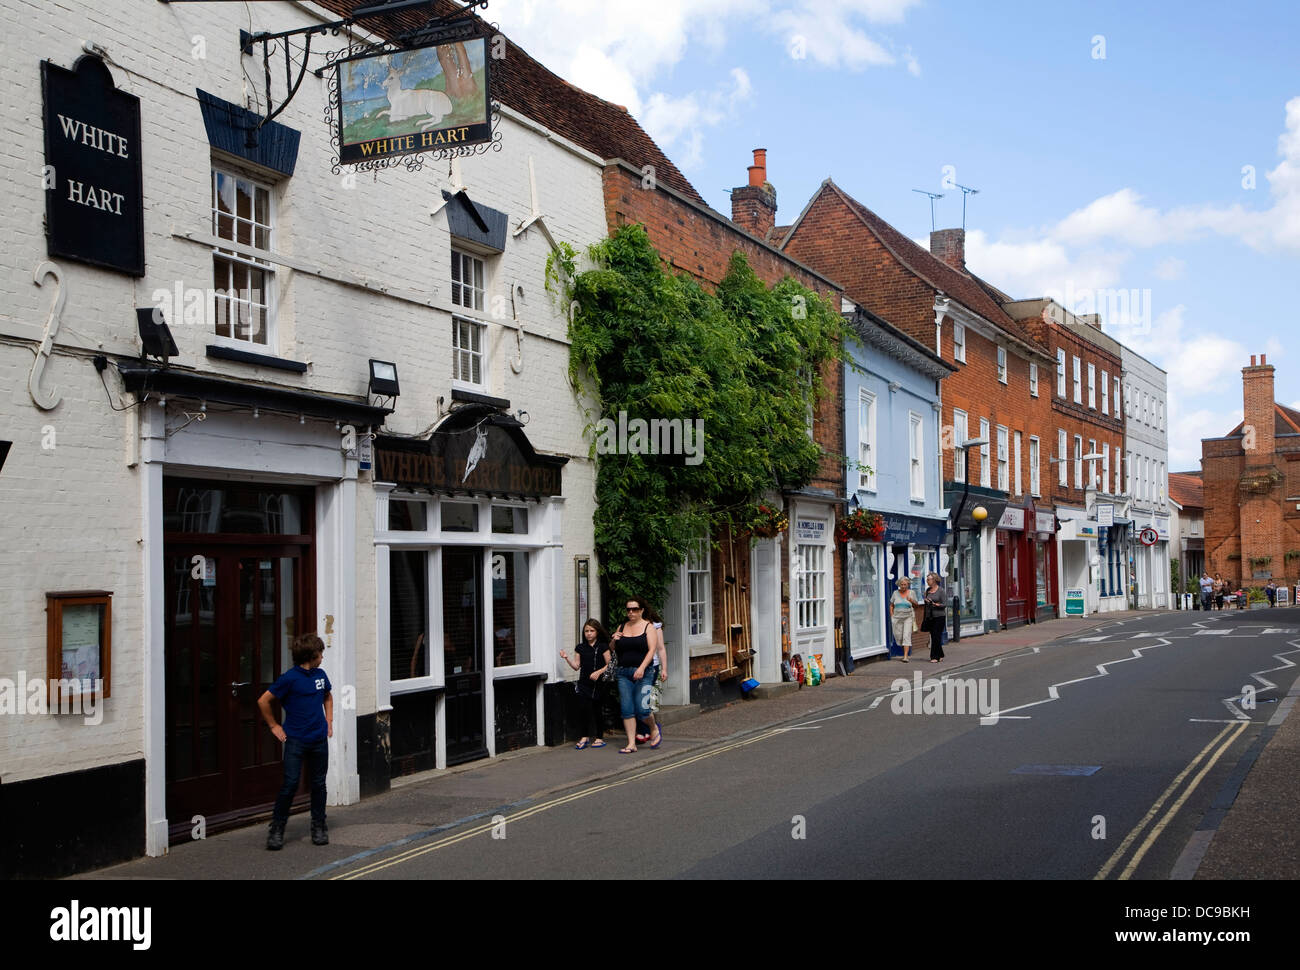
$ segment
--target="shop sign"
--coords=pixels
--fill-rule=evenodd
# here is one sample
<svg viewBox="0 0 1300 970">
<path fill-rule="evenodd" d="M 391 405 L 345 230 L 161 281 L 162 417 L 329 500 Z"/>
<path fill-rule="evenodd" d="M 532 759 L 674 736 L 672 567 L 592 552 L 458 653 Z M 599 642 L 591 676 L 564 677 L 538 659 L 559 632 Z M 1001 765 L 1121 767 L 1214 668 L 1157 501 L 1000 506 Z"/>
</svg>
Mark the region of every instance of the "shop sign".
<svg viewBox="0 0 1300 970">
<path fill-rule="evenodd" d="M 1163 541 L 1168 541 L 1170 537 L 1169 528 L 1170 524 L 1170 520 L 1168 516 L 1156 516 L 1152 523 L 1152 527 L 1157 531 L 1159 539 Z"/>
<path fill-rule="evenodd" d="M 798 541 L 816 543 L 825 541 L 826 535 L 826 523 L 822 520 L 812 520 L 796 519 L 795 536 Z"/>
<path fill-rule="evenodd" d="M 1084 598 L 1085 592 L 1083 588 L 1067 588 L 1065 591 L 1065 611 L 1066 615 L 1083 615 L 1085 610 L 1085 602 Z"/>
<path fill-rule="evenodd" d="M 1025 509 L 1008 506 L 1003 512 L 1002 516 L 998 524 L 998 528 L 1010 530 L 1023 531 L 1025 523 Z"/>
<path fill-rule="evenodd" d="M 920 518 L 911 516 L 882 513 L 885 530 L 883 541 L 888 542 L 926 546 L 940 546 L 944 544 L 947 528 L 947 521 Z"/>
<path fill-rule="evenodd" d="M 1104 528 L 1112 527 L 1114 524 L 1114 504 L 1098 504 L 1095 506 L 1096 520 L 1099 527 Z"/>
<path fill-rule="evenodd" d="M 1082 521 L 1078 521 L 1077 534 L 1078 538 L 1097 538 L 1098 534 L 1098 523 L 1091 521 Z"/>
<path fill-rule="evenodd" d="M 526 454 L 508 430 L 488 423 L 471 431 L 435 434 L 431 442 L 411 441 L 382 437 L 376 441 L 374 452 L 376 480 L 411 488 L 444 492 L 477 493 L 505 496 L 543 497 L 561 495 L 561 470 L 565 460 Z"/>
<path fill-rule="evenodd" d="M 88 55 L 80 57 L 72 71 L 44 60 L 41 64 L 44 117 L 45 165 L 42 177 L 46 200 L 47 255 L 69 259 L 140 277 L 145 270 L 139 97 L 117 90 L 106 66 L 100 59 Z"/>
<path fill-rule="evenodd" d="M 1056 533 L 1056 521 L 1053 513 L 1037 512 L 1035 520 L 1036 531 L 1042 533 Z"/>
<path fill-rule="evenodd" d="M 452 149 L 493 141 L 490 118 L 488 38 L 481 36 L 456 41 L 346 59 L 339 63 L 336 124 L 339 135 L 339 163 L 352 164 L 381 158 Z"/>
</svg>

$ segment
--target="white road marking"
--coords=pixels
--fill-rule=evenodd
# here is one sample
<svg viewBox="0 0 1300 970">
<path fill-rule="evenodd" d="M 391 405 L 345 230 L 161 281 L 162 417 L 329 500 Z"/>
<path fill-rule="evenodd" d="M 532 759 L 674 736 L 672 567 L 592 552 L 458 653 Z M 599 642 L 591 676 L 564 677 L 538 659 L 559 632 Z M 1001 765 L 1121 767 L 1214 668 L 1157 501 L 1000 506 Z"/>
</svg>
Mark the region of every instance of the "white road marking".
<svg viewBox="0 0 1300 970">
<path fill-rule="evenodd" d="M 1077 642 L 1098 642 L 1105 641 L 1109 635 L 1102 635 L 1104 636 L 1083 637 L 1079 638 Z"/>
<path fill-rule="evenodd" d="M 1203 629 L 1198 631 L 1196 635 L 1229 635 L 1232 631 L 1229 629 Z"/>
</svg>

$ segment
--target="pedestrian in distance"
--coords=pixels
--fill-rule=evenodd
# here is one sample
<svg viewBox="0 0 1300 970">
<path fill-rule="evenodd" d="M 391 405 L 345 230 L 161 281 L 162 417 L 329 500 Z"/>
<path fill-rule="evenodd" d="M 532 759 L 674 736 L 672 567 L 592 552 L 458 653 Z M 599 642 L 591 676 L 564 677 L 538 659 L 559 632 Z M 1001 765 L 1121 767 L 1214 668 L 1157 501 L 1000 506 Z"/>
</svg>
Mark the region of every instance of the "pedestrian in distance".
<svg viewBox="0 0 1300 970">
<path fill-rule="evenodd" d="M 662 729 L 657 723 L 648 703 L 652 684 L 646 675 L 652 660 L 663 642 L 659 632 L 645 615 L 647 606 L 646 601 L 639 597 L 629 597 L 626 606 L 627 618 L 613 634 L 612 645 L 617 655 L 617 677 L 620 705 L 620 711 L 627 737 L 627 745 L 619 750 L 622 755 L 637 751 L 636 724 L 638 718 L 647 722 L 651 731 L 650 748 L 658 748 L 662 741 Z"/>
<path fill-rule="evenodd" d="M 1228 585 L 1222 578 L 1220 574 L 1216 573 L 1214 579 L 1213 587 L 1215 600 L 1215 608 L 1223 611 L 1225 598 L 1227 594 Z"/>
<path fill-rule="evenodd" d="M 1207 572 L 1203 572 L 1199 584 L 1202 610 L 1206 611 L 1211 610 L 1213 594 L 1213 581 Z"/>
<path fill-rule="evenodd" d="M 283 783 L 275 803 L 266 845 L 269 850 L 282 850 L 291 803 L 297 790 L 305 760 L 310 766 L 311 839 L 314 845 L 329 844 L 325 812 L 328 759 L 328 738 L 332 737 L 333 705 L 330 680 L 321 666 L 325 643 L 314 633 L 297 636 L 291 643 L 291 657 L 295 665 L 280 676 L 258 699 L 258 707 L 272 734 L 283 744 Z M 271 707 L 272 699 L 280 700 L 285 716 L 283 726 L 275 720 Z"/>
<path fill-rule="evenodd" d="M 583 640 L 576 646 L 572 657 L 561 648 L 560 655 L 571 668 L 580 672 L 575 685 L 580 719 L 584 733 L 575 746 L 578 751 L 590 747 L 605 747 L 600 715 L 601 680 L 607 668 L 612 661 L 608 633 L 597 619 L 589 618 L 583 626 Z"/>
<path fill-rule="evenodd" d="M 912 634 L 916 624 L 916 610 L 921 605 L 910 589 L 910 578 L 904 576 L 897 580 L 897 589 L 891 596 L 888 607 L 894 638 L 903 651 L 902 662 L 909 662 Z"/>
<path fill-rule="evenodd" d="M 648 706 L 652 713 L 657 713 L 662 684 L 667 680 L 667 662 L 666 649 L 662 635 L 663 625 L 662 619 L 652 607 L 646 607 L 645 616 L 659 633 L 659 644 L 655 652 L 648 675 L 652 687 Z M 639 744 L 649 742 L 652 735 L 652 729 L 643 721 L 638 720 L 635 740 Z"/>
<path fill-rule="evenodd" d="M 945 656 L 942 646 L 942 640 L 946 627 L 946 608 L 945 595 L 940 583 L 940 577 L 931 571 L 927 576 L 927 586 L 924 592 L 924 619 L 921 628 L 928 632 L 930 637 L 930 663 L 937 663 L 943 660 Z"/>
<path fill-rule="evenodd" d="M 1275 583 L 1271 578 L 1266 585 L 1265 592 L 1270 608 L 1276 606 L 1276 598 L 1277 588 Z"/>
</svg>

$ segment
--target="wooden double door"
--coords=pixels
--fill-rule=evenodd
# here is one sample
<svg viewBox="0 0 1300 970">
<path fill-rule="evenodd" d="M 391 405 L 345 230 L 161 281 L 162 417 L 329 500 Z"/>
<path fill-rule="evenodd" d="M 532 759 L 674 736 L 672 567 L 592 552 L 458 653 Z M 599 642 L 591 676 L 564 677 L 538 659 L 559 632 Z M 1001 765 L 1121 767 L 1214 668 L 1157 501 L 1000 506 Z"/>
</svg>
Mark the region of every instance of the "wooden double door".
<svg viewBox="0 0 1300 970">
<path fill-rule="evenodd" d="M 169 533 L 164 542 L 164 572 L 167 811 L 173 841 L 189 838 L 196 816 L 202 816 L 207 832 L 229 828 L 272 806 L 282 781 L 282 747 L 263 722 L 256 701 L 292 663 L 289 644 L 298 633 L 315 631 L 312 541 L 310 535 L 281 536 L 220 533 L 199 535 Z"/>
</svg>

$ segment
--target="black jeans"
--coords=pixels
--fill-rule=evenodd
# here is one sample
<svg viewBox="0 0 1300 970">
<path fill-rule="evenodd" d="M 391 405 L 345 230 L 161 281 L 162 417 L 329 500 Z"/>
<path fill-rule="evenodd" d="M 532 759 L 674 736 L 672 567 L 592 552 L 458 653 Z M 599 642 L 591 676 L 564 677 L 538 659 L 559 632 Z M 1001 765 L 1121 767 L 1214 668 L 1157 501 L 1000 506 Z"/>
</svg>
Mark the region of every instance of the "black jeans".
<svg viewBox="0 0 1300 970">
<path fill-rule="evenodd" d="M 576 683 L 576 691 L 580 728 L 583 737 L 603 739 L 603 690 L 597 685 L 588 686 Z"/>
<path fill-rule="evenodd" d="M 328 766 L 328 740 L 324 739 L 314 742 L 307 742 L 290 737 L 286 739 L 283 758 L 284 780 L 273 809 L 273 821 L 282 824 L 287 822 L 292 801 L 298 787 L 304 760 L 309 759 L 311 763 L 310 783 L 311 797 L 311 817 L 314 822 L 325 823 L 326 787 L 326 777 Z"/>
<path fill-rule="evenodd" d="M 945 618 L 927 618 L 924 622 L 930 637 L 930 660 L 941 660 L 945 656 L 942 646 L 942 640 L 946 624 Z"/>
</svg>

